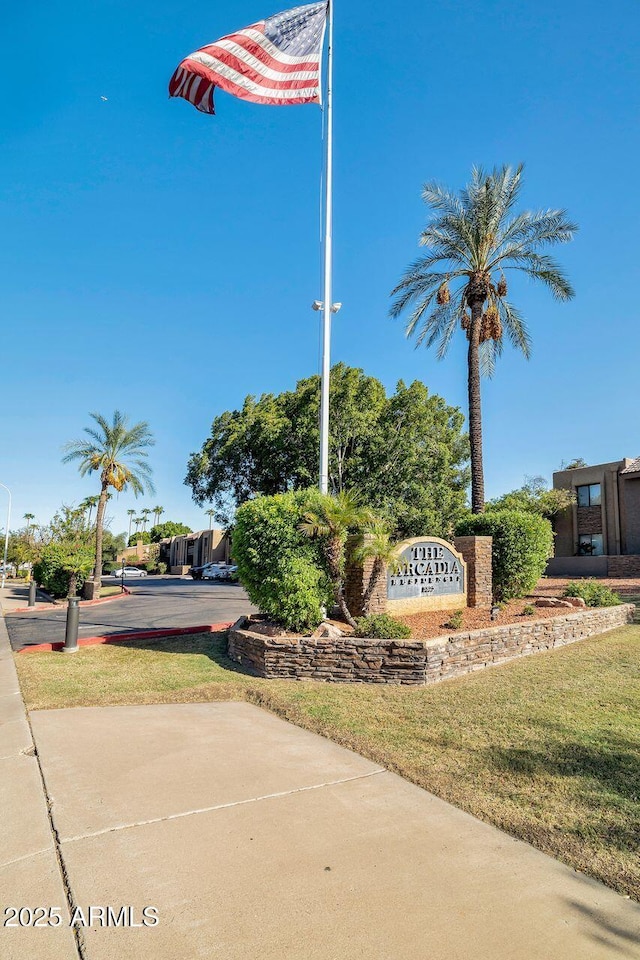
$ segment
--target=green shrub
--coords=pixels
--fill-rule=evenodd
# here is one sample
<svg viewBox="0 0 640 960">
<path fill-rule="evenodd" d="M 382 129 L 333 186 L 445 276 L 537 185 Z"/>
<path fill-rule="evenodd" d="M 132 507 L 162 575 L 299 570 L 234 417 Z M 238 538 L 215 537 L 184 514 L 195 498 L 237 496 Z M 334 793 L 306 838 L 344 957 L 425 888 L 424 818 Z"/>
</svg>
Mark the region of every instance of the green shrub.
<svg viewBox="0 0 640 960">
<path fill-rule="evenodd" d="M 523 608 L 522 615 L 525 616 L 531 616 L 535 615 L 536 611 L 533 605 L 528 604 Z"/>
<path fill-rule="evenodd" d="M 545 569 L 547 561 L 553 554 L 553 535 L 550 522 L 543 517 L 521 511 L 506 510 L 468 516 L 457 524 L 456 536 L 491 536 L 493 540 L 493 554 L 492 569 L 494 598 L 500 601 L 522 597 L 532 590 Z"/>
<path fill-rule="evenodd" d="M 311 539 L 303 534 L 299 528 L 305 514 L 317 507 L 320 495 L 317 490 L 311 489 L 270 496 L 262 496 L 246 502 L 237 509 L 233 534 L 232 553 L 238 568 L 238 575 L 251 601 L 265 614 L 288 629 L 302 631 L 314 628 L 322 621 L 325 611 L 333 602 L 332 588 L 324 569 L 321 540 Z"/>
<path fill-rule="evenodd" d="M 461 629 L 463 624 L 463 611 L 460 609 L 453 612 L 452 613 L 448 620 L 444 625 L 447 629 L 457 630 Z"/>
<path fill-rule="evenodd" d="M 115 569 L 119 569 L 121 565 L 120 561 L 107 560 L 103 562 L 103 574 L 111 574 Z"/>
<path fill-rule="evenodd" d="M 374 614 L 361 617 L 357 620 L 357 627 L 355 632 L 355 636 L 364 638 L 381 639 L 406 639 L 410 637 L 411 633 L 409 626 L 387 614 Z"/>
<path fill-rule="evenodd" d="M 92 548 L 84 545 L 72 545 L 53 543 L 43 548 L 39 560 L 34 564 L 33 573 L 36 583 L 55 598 L 62 598 L 68 595 L 72 573 L 76 579 L 76 592 L 80 593 L 85 580 L 91 573 L 94 557 Z"/>
<path fill-rule="evenodd" d="M 158 561 L 156 567 L 157 565 L 157 574 L 162 575 L 166 574 L 167 570 L 167 565 L 166 563 L 162 561 Z"/>
<path fill-rule="evenodd" d="M 621 597 L 605 585 L 592 580 L 587 580 L 580 582 L 570 582 L 567 586 L 564 592 L 564 596 L 569 597 L 581 597 L 589 607 L 607 607 L 621 604 L 623 602 Z"/>
</svg>

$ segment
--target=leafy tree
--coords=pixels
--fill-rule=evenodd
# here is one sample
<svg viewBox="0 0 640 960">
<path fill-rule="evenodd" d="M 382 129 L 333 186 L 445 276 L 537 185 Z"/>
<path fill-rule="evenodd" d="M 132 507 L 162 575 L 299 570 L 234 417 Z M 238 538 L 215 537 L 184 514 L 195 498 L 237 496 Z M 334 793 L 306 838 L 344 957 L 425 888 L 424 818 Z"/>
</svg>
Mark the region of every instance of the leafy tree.
<svg viewBox="0 0 640 960">
<path fill-rule="evenodd" d="M 147 449 L 155 444 L 147 422 L 139 422 L 130 427 L 126 416 L 116 410 L 111 423 L 102 415 L 94 413 L 90 414 L 97 426 L 83 428 L 89 438 L 71 441 L 65 445 L 64 463 L 78 462 L 80 476 L 97 471 L 100 479 L 100 492 L 96 518 L 94 582 L 98 593 L 102 570 L 102 545 L 105 508 L 110 487 L 119 492 L 130 487 L 135 497 L 147 490 L 154 493 L 150 468 L 147 461 Z"/>
<path fill-rule="evenodd" d="M 344 595 L 345 545 L 350 533 L 361 534 L 366 528 L 375 525 L 376 519 L 371 510 L 364 508 L 358 497 L 352 492 L 342 490 L 335 495 L 321 495 L 315 508 L 306 512 L 300 527 L 301 531 L 311 538 L 320 540 L 322 547 L 327 573 L 332 584 L 334 593 L 334 600 L 346 622 L 355 628 L 357 625 L 347 606 Z"/>
<path fill-rule="evenodd" d="M 490 510 L 519 510 L 539 515 L 551 519 L 575 503 L 575 497 L 571 490 L 549 488 L 544 477 L 540 476 L 526 478 L 523 486 L 489 502 L 486 508 Z"/>
<path fill-rule="evenodd" d="M 103 546 L 102 551 L 103 561 L 115 561 L 122 557 L 123 552 L 127 545 L 127 534 L 124 532 L 116 535 L 106 528 L 103 532 Z"/>
<path fill-rule="evenodd" d="M 507 298 L 506 270 L 520 271 L 546 285 L 556 299 L 565 301 L 573 297 L 574 291 L 558 263 L 550 255 L 539 252 L 545 247 L 570 241 L 577 228 L 562 210 L 513 212 L 521 190 L 523 166 L 519 165 L 514 171 L 506 165 L 489 173 L 478 167 L 473 169 L 471 181 L 459 195 L 435 183 L 425 184 L 422 197 L 430 209 L 431 219 L 420 238 L 420 244 L 428 249 L 427 255 L 412 263 L 392 293 L 391 315 L 397 317 L 409 309 L 406 336 L 416 336 L 416 345 L 437 346 L 437 357 L 443 358 L 458 327 L 465 331 L 468 342 L 467 368 L 472 481 L 472 512 L 478 513 L 484 510 L 484 487 L 480 374 L 493 375 L 496 359 L 503 350 L 503 333 L 528 359 L 531 346 L 530 337 L 521 314 Z"/>
<path fill-rule="evenodd" d="M 357 488 L 364 503 L 387 517 L 395 535 L 401 537 L 430 533 L 447 536 L 464 509 L 468 479 L 468 440 L 463 431 L 464 416 L 418 381 L 406 386 L 401 380 L 389 398 L 381 382 L 339 362 L 331 369 L 330 486 L 333 493 Z M 299 381 L 294 391 L 246 398 L 242 410 L 226 411 L 213 421 L 211 433 L 200 451 L 190 457 L 186 481 L 197 504 L 213 502 L 218 520 L 228 524 L 229 501 L 236 507 L 257 494 L 269 495 L 312 486 L 318 479 L 320 380 L 315 376 Z"/>
<path fill-rule="evenodd" d="M 128 546 L 136 546 L 137 542 L 142 542 L 144 544 L 149 544 L 151 541 L 151 532 L 144 530 L 138 530 L 131 535 L 128 540 Z"/>
<path fill-rule="evenodd" d="M 77 591 L 91 571 L 94 559 L 93 532 L 88 526 L 84 507 L 76 508 L 64 505 L 55 515 L 48 526 L 40 530 L 41 542 L 38 548 L 38 558 L 34 566 L 34 579 L 54 596 L 75 596 Z"/>
<path fill-rule="evenodd" d="M 187 534 L 192 532 L 191 528 L 181 522 L 165 521 L 164 523 L 155 525 L 150 532 L 150 542 L 157 543 L 163 539 L 181 535 Z"/>
<path fill-rule="evenodd" d="M 568 462 L 562 462 L 560 469 L 563 470 L 570 470 L 587 467 L 588 465 L 584 458 L 576 458 Z"/>
</svg>

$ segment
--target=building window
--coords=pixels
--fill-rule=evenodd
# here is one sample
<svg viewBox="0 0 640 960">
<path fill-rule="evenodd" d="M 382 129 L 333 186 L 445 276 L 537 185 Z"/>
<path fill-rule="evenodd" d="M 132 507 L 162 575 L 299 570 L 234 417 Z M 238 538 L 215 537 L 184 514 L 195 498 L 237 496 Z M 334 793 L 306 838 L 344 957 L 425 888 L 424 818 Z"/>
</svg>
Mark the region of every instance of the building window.
<svg viewBox="0 0 640 960">
<path fill-rule="evenodd" d="M 580 534 L 579 539 L 578 554 L 586 556 L 599 556 L 603 555 L 603 534 Z"/>
<path fill-rule="evenodd" d="M 601 484 L 590 484 L 588 485 L 581 485 L 576 488 L 577 496 L 577 502 L 579 507 L 601 506 Z"/>
</svg>

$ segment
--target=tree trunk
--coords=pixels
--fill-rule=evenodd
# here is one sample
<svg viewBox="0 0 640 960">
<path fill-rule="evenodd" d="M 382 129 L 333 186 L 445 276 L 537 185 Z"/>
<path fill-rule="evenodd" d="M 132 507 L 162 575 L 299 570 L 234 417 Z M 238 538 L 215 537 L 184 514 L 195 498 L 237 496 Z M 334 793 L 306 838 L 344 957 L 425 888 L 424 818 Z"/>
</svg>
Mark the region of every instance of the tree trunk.
<svg viewBox="0 0 640 960">
<path fill-rule="evenodd" d="M 341 566 L 342 548 L 342 544 L 339 537 L 329 537 L 325 549 L 325 555 L 327 559 L 327 567 L 333 584 L 335 601 L 339 608 L 342 615 L 347 623 L 355 629 L 356 623 L 347 606 L 344 596 L 344 586 Z"/>
<path fill-rule="evenodd" d="M 471 304 L 471 320 L 468 353 L 468 394 L 469 416 L 469 431 L 471 454 L 472 489 L 471 500 L 472 514 L 483 513 L 485 504 L 483 466 L 481 397 L 481 385 L 479 355 L 479 348 L 484 300 L 474 300 Z"/>
<path fill-rule="evenodd" d="M 68 597 L 75 597 L 77 593 L 77 573 L 71 573 L 69 577 L 68 593 Z"/>
<path fill-rule="evenodd" d="M 104 516 L 107 500 L 107 495 L 108 489 L 106 485 L 103 485 L 99 499 L 96 518 L 96 557 L 94 571 L 94 582 L 98 585 L 93 589 L 97 590 L 99 597 L 99 587 L 101 583 L 102 567 L 102 552 L 103 530 Z"/>
</svg>

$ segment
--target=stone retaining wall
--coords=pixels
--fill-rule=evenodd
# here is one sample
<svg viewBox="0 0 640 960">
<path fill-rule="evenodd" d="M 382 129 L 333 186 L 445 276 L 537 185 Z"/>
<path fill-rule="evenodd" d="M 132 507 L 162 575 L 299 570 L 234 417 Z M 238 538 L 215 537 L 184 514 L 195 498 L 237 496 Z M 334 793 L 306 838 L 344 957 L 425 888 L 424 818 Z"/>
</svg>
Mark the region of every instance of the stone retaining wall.
<svg viewBox="0 0 640 960">
<path fill-rule="evenodd" d="M 242 628 L 245 617 L 229 630 L 228 653 L 231 659 L 262 677 L 273 679 L 308 679 L 339 682 L 364 682 L 421 685 L 440 681 L 522 656 L 575 642 L 626 624 L 633 620 L 635 607 L 632 603 L 614 607 L 592 609 L 560 616 L 466 632 L 461 631 L 429 640 L 384 640 L 360 639 L 346 636 L 335 640 L 302 638 L 296 641 L 261 635 Z"/>
</svg>

